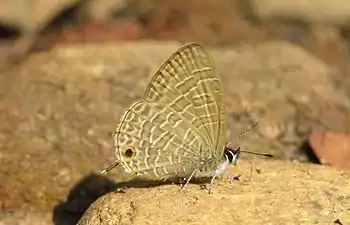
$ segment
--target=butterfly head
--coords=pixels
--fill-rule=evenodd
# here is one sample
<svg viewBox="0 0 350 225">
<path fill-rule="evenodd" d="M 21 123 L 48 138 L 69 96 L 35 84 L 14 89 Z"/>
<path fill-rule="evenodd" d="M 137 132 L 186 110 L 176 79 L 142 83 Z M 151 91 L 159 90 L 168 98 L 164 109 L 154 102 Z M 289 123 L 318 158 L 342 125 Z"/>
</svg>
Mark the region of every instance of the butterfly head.
<svg viewBox="0 0 350 225">
<path fill-rule="evenodd" d="M 241 150 L 240 146 L 235 149 L 230 149 L 229 147 L 225 147 L 224 154 L 225 157 L 228 162 L 232 164 L 236 164 L 237 161 L 241 154 L 242 153 L 246 153 L 260 156 L 267 157 L 274 157 L 274 155 L 270 154 L 261 153 L 245 151 Z"/>
<path fill-rule="evenodd" d="M 236 164 L 236 162 L 238 159 L 240 155 L 241 151 L 240 147 L 239 147 L 235 149 L 231 149 L 227 147 L 225 147 L 224 154 L 225 157 L 227 161 L 231 164 Z"/>
</svg>

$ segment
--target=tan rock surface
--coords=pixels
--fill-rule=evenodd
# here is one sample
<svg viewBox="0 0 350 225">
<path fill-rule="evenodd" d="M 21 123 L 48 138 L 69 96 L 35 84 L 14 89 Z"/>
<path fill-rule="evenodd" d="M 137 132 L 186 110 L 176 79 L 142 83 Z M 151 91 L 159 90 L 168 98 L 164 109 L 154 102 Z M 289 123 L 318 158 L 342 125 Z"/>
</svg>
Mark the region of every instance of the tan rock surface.
<svg viewBox="0 0 350 225">
<path fill-rule="evenodd" d="M 350 189 L 346 187 L 350 186 L 350 174 L 322 166 L 304 165 L 296 163 L 288 163 L 280 161 L 271 161 L 255 160 L 253 165 L 263 171 L 259 174 L 255 173 L 249 183 L 243 183 L 239 181 L 229 184 L 227 180 L 221 180 L 216 182 L 213 188 L 213 193 L 209 195 L 206 190 L 201 190 L 197 184 L 190 185 L 184 193 L 179 191 L 179 186 L 169 185 L 143 189 L 139 188 L 129 188 L 123 193 L 113 192 L 102 197 L 92 204 L 80 221 L 79 225 L 106 224 L 210 224 L 305 224 L 332 224 L 337 219 L 345 223 L 350 220 Z M 230 167 L 230 173 L 237 173 L 237 169 Z M 246 174 L 250 171 L 246 168 L 239 173 Z"/>
<path fill-rule="evenodd" d="M 260 18 L 264 19 L 273 18 L 279 18 L 300 20 L 305 22 L 314 23 L 322 23 L 340 25 L 347 25 L 350 18 L 350 6 L 346 0 L 336 0 L 332 1 L 324 0 L 296 0 L 292 1 L 284 0 L 250 0 L 252 9 L 255 14 Z"/>
<path fill-rule="evenodd" d="M 20 31 L 21 35 L 14 43 L 3 48 L 0 54 L 0 70 L 5 69 L 13 63 L 20 60 L 33 46 L 44 28 L 57 16 L 65 10 L 77 4 L 80 0 L 52 0 L 48 1 L 42 0 L 34 0 L 30 1 L 24 0 L 18 0 L 14 1 L 10 0 L 2 0 L 0 3 L 0 23 L 19 31 Z"/>
</svg>

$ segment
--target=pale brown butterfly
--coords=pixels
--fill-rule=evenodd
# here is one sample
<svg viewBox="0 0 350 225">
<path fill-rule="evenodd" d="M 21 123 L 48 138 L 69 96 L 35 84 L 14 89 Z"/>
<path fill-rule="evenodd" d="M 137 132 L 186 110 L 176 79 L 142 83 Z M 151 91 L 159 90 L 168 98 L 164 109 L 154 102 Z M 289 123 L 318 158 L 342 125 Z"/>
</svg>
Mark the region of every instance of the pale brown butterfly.
<svg viewBox="0 0 350 225">
<path fill-rule="evenodd" d="M 125 112 L 121 119 L 114 136 L 115 153 L 117 158 L 111 166 L 102 171 L 104 174 L 119 164 L 123 166 L 126 172 L 131 173 L 142 179 L 153 181 L 158 181 L 179 178 L 187 178 L 187 182 L 183 187 L 184 189 L 193 177 L 212 177 L 209 188 L 209 192 L 216 177 L 226 172 L 227 165 L 236 161 L 241 153 L 240 148 L 230 149 L 226 144 L 227 123 L 221 79 L 217 74 L 213 61 L 203 46 L 197 43 L 189 43 L 177 50 L 160 68 L 152 78 L 144 94 L 143 99 L 132 104 Z M 248 130 L 241 135 L 245 134 Z"/>
</svg>

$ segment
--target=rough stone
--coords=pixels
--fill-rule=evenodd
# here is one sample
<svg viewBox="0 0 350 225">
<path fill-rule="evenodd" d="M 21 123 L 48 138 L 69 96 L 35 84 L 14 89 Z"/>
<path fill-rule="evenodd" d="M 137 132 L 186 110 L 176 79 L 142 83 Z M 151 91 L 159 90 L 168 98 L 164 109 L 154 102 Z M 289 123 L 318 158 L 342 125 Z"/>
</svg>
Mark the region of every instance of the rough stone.
<svg viewBox="0 0 350 225">
<path fill-rule="evenodd" d="M 304 165 L 297 163 L 288 163 L 281 161 L 266 161 L 258 160 L 253 162 L 255 167 L 259 167 L 261 174 L 254 173 L 250 182 L 237 181 L 231 184 L 226 180 L 217 181 L 213 188 L 213 193 L 209 195 L 206 190 L 201 190 L 198 185 L 190 185 L 185 192 L 179 192 L 179 186 L 169 185 L 143 189 L 137 188 L 126 189 L 124 193 L 112 192 L 102 197 L 92 204 L 80 220 L 79 225 L 108 224 L 224 224 L 331 224 L 338 219 L 345 222 L 350 220 L 349 212 L 350 208 L 350 191 L 347 187 L 350 181 L 349 173 L 345 173 L 337 170 L 320 166 Z M 240 172 L 247 173 L 247 169 Z"/>
</svg>

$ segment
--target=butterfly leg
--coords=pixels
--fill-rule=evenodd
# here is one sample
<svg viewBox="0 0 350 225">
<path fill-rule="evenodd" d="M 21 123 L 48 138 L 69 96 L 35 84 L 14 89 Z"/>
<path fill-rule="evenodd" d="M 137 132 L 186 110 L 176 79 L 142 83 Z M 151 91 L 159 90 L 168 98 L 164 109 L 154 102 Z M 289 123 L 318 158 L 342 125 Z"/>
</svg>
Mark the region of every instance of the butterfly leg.
<svg viewBox="0 0 350 225">
<path fill-rule="evenodd" d="M 230 184 L 231 184 L 234 178 L 234 177 L 231 176 L 229 172 L 225 171 L 226 175 L 227 175 L 227 179 L 228 179 Z"/>
<path fill-rule="evenodd" d="M 212 186 L 216 177 L 217 177 L 217 173 L 216 175 L 215 172 L 211 180 L 210 184 L 208 188 L 208 192 L 210 195 L 212 188 Z"/>
<path fill-rule="evenodd" d="M 182 190 L 186 189 L 187 186 L 192 178 L 196 175 L 198 175 L 196 174 L 200 171 L 197 169 L 195 169 L 191 174 L 184 185 L 182 186 L 180 190 Z"/>
<path fill-rule="evenodd" d="M 212 177 L 210 185 L 208 189 L 209 195 L 211 192 L 212 186 L 216 177 L 217 177 L 217 174 L 214 173 L 213 177 Z M 228 178 L 230 185 L 234 179 L 236 179 L 238 178 L 231 176 L 226 170 L 225 173 L 227 176 L 227 180 Z"/>
</svg>

